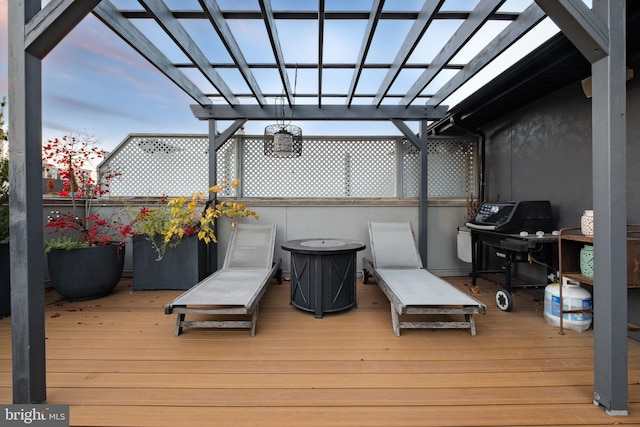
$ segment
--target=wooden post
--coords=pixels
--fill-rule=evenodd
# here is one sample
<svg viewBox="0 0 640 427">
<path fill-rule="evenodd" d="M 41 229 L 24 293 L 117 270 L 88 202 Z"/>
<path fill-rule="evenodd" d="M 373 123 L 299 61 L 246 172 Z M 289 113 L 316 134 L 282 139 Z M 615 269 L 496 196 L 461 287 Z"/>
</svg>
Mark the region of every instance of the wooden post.
<svg viewBox="0 0 640 427">
<path fill-rule="evenodd" d="M 11 275 L 13 404 L 42 403 L 46 401 L 46 370 L 44 312 L 45 307 L 44 292 L 43 252 L 42 160 L 42 104 L 41 59 L 27 52 L 25 44 L 25 25 L 40 11 L 40 0 L 27 0 L 20 2 L 9 2 L 9 83 L 10 191 L 10 265 Z"/>
</svg>

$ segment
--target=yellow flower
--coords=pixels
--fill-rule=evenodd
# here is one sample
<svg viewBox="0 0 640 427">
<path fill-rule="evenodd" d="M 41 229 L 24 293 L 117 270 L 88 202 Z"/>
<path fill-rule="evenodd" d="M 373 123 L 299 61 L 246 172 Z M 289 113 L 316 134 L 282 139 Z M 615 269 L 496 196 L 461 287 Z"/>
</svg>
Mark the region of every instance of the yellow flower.
<svg viewBox="0 0 640 427">
<path fill-rule="evenodd" d="M 235 179 L 230 182 L 222 179 L 219 184 L 208 188 L 208 192 L 193 192 L 190 197 L 183 196 L 175 197 L 167 202 L 170 219 L 167 225 L 168 230 L 164 235 L 165 247 L 178 244 L 181 238 L 188 234 L 195 235 L 206 243 L 217 242 L 214 225 L 217 218 L 226 217 L 231 220 L 231 227 L 235 226 L 234 218 L 245 217 L 252 217 L 258 220 L 258 215 L 243 204 L 231 201 L 223 201 L 216 204 L 211 204 L 216 200 L 215 195 L 224 192 L 227 185 L 237 188 L 239 180 Z M 213 199 L 208 198 L 213 194 Z"/>
</svg>

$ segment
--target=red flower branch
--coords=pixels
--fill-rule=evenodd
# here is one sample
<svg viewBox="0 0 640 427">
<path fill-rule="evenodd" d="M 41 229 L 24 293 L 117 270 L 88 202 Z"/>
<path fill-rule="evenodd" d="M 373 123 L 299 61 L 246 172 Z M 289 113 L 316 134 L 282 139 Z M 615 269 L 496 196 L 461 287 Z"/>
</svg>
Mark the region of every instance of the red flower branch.
<svg viewBox="0 0 640 427">
<path fill-rule="evenodd" d="M 95 179 L 89 167 L 105 157 L 106 151 L 98 147 L 94 141 L 73 137 L 65 136 L 61 139 L 49 140 L 43 147 L 43 165 L 54 164 L 59 170 L 59 177 L 64 180 L 63 189 L 58 195 L 71 199 L 72 209 L 71 213 L 52 212 L 48 219 L 47 227 L 53 228 L 52 232 L 61 235 L 78 238 L 82 242 L 88 245 L 105 245 L 115 241 L 123 242 L 133 235 L 131 227 L 113 218 L 107 219 L 92 211 L 92 202 L 97 198 L 106 196 L 109 192 L 109 183 L 120 176 L 119 172 L 111 171 L 102 174 L 99 179 Z"/>
</svg>

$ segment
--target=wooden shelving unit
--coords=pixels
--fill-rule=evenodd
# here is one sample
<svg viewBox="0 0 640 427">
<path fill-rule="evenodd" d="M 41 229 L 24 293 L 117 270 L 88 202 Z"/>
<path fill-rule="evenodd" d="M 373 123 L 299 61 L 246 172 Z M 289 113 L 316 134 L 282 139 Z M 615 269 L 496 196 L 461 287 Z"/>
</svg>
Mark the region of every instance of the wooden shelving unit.
<svg viewBox="0 0 640 427">
<path fill-rule="evenodd" d="M 570 227 L 559 230 L 558 242 L 559 270 L 559 283 L 562 284 L 562 279 L 566 278 L 579 283 L 594 286 L 594 281 L 582 275 L 580 269 L 580 251 L 585 244 L 593 245 L 593 237 L 582 235 L 579 227 Z M 640 224 L 629 224 L 627 231 L 627 288 L 640 288 Z M 563 334 L 563 315 L 574 313 L 592 313 L 594 310 L 573 310 L 567 311 L 563 310 L 562 293 L 562 287 L 561 285 L 559 290 L 560 300 L 560 334 Z M 630 330 L 640 330 L 638 326 L 630 325 Z"/>
</svg>

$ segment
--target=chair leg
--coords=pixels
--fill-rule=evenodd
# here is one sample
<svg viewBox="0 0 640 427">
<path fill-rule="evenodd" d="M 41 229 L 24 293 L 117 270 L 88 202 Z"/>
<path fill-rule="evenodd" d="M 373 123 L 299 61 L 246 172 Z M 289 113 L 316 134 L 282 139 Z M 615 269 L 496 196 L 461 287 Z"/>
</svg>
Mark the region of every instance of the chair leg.
<svg viewBox="0 0 640 427">
<path fill-rule="evenodd" d="M 185 314 L 183 313 L 178 313 L 177 315 L 177 319 L 176 328 L 174 334 L 174 336 L 179 336 L 182 331 L 182 324 L 184 320 L 185 316 Z"/>
<path fill-rule="evenodd" d="M 476 329 L 475 325 L 474 316 L 473 314 L 466 314 L 465 317 L 470 326 L 469 330 L 471 335 L 474 336 L 476 335 Z"/>
<path fill-rule="evenodd" d="M 253 313 L 252 312 L 251 329 L 251 333 L 250 331 L 251 336 L 255 336 L 256 329 L 259 311 L 259 305 L 256 305 L 256 307 Z"/>
<path fill-rule="evenodd" d="M 390 304 L 391 308 L 392 323 L 393 329 L 395 336 L 400 336 L 400 326 L 399 315 L 393 304 Z"/>
</svg>

